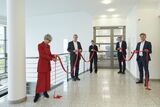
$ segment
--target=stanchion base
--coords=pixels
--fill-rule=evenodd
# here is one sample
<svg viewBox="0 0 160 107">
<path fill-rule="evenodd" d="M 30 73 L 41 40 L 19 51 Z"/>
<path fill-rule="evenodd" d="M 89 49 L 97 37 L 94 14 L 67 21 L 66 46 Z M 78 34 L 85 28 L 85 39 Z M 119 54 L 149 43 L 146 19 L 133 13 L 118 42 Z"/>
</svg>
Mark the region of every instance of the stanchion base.
<svg viewBox="0 0 160 107">
<path fill-rule="evenodd" d="M 146 90 L 152 90 L 150 88 L 146 88 Z"/>
<path fill-rule="evenodd" d="M 63 97 L 59 95 L 57 95 L 52 97 L 55 99 L 61 99 Z"/>
</svg>

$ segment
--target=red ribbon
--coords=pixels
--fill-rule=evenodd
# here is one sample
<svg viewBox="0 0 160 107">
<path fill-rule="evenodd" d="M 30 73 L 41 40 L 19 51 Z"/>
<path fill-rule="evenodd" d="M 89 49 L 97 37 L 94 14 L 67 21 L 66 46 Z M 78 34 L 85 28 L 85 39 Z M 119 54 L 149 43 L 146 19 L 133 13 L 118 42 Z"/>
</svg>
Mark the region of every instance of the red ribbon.
<svg viewBox="0 0 160 107">
<path fill-rule="evenodd" d="M 92 54 L 89 59 L 90 60 L 86 61 L 82 54 L 80 53 L 82 52 L 78 52 L 78 51 L 77 49 L 76 56 L 76 60 L 75 60 L 73 68 L 71 69 L 71 73 L 74 73 L 74 69 L 76 68 L 77 63 L 79 54 L 80 54 L 80 55 L 84 61 L 84 62 L 90 62 L 93 57 L 95 53 L 96 52 L 92 52 Z M 63 71 L 67 73 L 67 71 L 64 66 L 60 57 L 61 56 L 57 56 L 58 59 L 63 70 Z"/>
<path fill-rule="evenodd" d="M 132 54 L 127 60 L 123 55 L 124 60 L 126 61 L 130 61 L 133 57 L 135 53 L 138 54 L 136 53 L 145 52 L 146 54 L 146 64 L 147 62 L 146 69 L 147 67 L 148 68 L 148 64 L 149 60 L 148 58 L 149 50 L 147 49 L 143 51 L 133 50 L 135 51 L 131 52 Z M 149 88 L 149 84 L 148 80 L 149 82 L 148 73 L 150 72 L 146 71 L 147 72 L 145 76 L 146 76 L 146 82 L 145 80 L 146 84 L 146 90 L 152 90 Z M 148 69 L 147 69 L 147 70 L 148 70 Z"/>
<path fill-rule="evenodd" d="M 124 55 L 123 57 L 125 61 L 130 61 L 133 57 L 136 52 L 135 51 L 130 53 L 132 54 L 127 60 Z"/>
<path fill-rule="evenodd" d="M 74 53 L 76 54 L 76 60 L 75 60 L 73 68 L 71 70 L 71 74 L 74 73 L 74 69 L 76 68 L 78 60 L 79 54 L 79 52 Z"/>
<path fill-rule="evenodd" d="M 81 58 L 85 61 L 84 62 L 90 62 L 93 57 L 95 53 L 94 50 L 91 55 L 92 56 L 90 56 L 88 61 L 86 61 L 82 54 L 80 53 Z"/>
<path fill-rule="evenodd" d="M 64 72 L 68 73 L 67 72 L 67 71 L 64 66 L 60 57 L 58 55 L 57 57 L 58 59 Z"/>
<path fill-rule="evenodd" d="M 62 96 L 57 94 L 56 95 L 56 90 L 55 88 L 53 97 L 54 99 L 58 99 L 62 98 Z M 56 60 L 55 62 L 55 86 L 56 84 Z"/>
<path fill-rule="evenodd" d="M 77 52 L 76 55 L 76 57 L 73 68 L 71 68 L 71 73 L 74 73 L 74 68 L 75 70 L 78 60 L 79 52 Z M 58 59 L 63 70 L 63 71 L 67 73 L 67 71 L 64 66 L 60 57 L 61 56 L 57 56 Z"/>
</svg>

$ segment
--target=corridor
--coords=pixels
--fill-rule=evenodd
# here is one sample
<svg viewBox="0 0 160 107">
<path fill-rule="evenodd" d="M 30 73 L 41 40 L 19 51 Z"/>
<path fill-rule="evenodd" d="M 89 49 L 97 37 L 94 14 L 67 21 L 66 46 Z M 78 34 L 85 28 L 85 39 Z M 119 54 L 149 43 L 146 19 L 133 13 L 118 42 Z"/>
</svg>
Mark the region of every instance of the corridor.
<svg viewBox="0 0 160 107">
<path fill-rule="evenodd" d="M 50 93 L 50 99 L 45 99 L 42 95 L 40 99 L 37 103 L 33 103 L 33 96 L 29 96 L 26 102 L 20 104 L 12 105 L 8 104 L 7 102 L 5 103 L 1 100 L 0 103 L 1 107 L 160 107 L 160 95 L 159 97 L 160 90 L 160 86 L 158 81 L 151 81 L 149 86 L 153 89 L 150 91 L 146 91 L 144 87 L 144 85 L 138 85 L 135 83 L 135 79 L 128 73 L 125 75 L 120 74 L 122 75 L 117 74 L 117 70 L 105 69 L 101 69 L 97 74 L 92 73 L 91 75 L 89 72 L 85 73 L 80 76 L 81 80 L 82 81 L 70 81 L 67 83 L 65 83 L 56 89 L 56 93 L 63 96 L 60 100 L 53 99 L 53 89 Z"/>
</svg>

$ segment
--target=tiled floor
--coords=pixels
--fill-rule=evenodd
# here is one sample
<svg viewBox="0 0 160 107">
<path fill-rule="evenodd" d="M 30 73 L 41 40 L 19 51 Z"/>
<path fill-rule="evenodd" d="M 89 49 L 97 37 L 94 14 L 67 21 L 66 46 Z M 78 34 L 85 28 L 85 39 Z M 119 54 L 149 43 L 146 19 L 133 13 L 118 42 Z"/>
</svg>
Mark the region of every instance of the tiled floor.
<svg viewBox="0 0 160 107">
<path fill-rule="evenodd" d="M 33 97 L 28 97 L 27 101 L 21 104 L 11 105 L 4 102 L 2 103 L 1 101 L 0 106 L 1 107 L 160 107 L 160 82 L 152 81 L 149 86 L 153 89 L 150 91 L 146 91 L 144 87 L 144 85 L 139 85 L 135 84 L 135 80 L 129 74 L 123 75 L 121 75 L 117 74 L 117 70 L 107 70 L 103 69 L 105 70 L 99 70 L 98 74 L 92 74 L 86 73 L 80 76 L 81 80 L 76 82 L 71 81 L 68 83 L 66 83 L 58 88 L 57 89 L 57 93 L 63 96 L 60 100 L 53 99 L 53 92 L 54 91 L 50 92 L 50 98 L 46 100 L 43 96 L 36 104 L 34 103 L 33 102 Z"/>
</svg>

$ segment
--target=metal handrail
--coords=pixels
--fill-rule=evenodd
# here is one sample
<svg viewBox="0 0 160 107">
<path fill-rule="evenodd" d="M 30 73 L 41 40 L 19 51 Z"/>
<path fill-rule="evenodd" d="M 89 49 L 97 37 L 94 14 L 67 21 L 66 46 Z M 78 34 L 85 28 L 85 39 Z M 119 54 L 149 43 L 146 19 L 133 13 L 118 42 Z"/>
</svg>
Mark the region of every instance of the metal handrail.
<svg viewBox="0 0 160 107">
<path fill-rule="evenodd" d="M 63 64 L 67 71 L 67 74 L 63 72 L 63 71 L 58 61 L 56 65 L 57 67 L 57 73 L 56 71 L 57 79 L 57 84 L 54 84 L 55 79 L 54 78 L 55 74 L 54 69 L 52 69 L 51 74 L 51 83 L 52 89 L 59 85 L 60 83 L 61 85 L 64 81 L 62 80 L 66 80 L 66 81 L 70 80 L 71 76 L 70 75 L 70 69 L 71 71 L 70 64 L 70 54 L 68 53 L 61 53 L 63 54 L 58 54 L 62 59 Z M 33 89 L 35 88 L 35 84 L 37 79 L 37 67 L 38 57 L 26 57 L 26 71 L 27 87 L 27 92 L 31 94 L 32 96 L 34 93 L 35 92 L 31 92 L 29 91 L 34 91 Z M 89 68 L 88 64 L 84 63 L 81 59 L 80 69 L 80 73 L 83 73 L 89 69 Z M 88 59 L 89 58 L 89 54 L 88 51 L 84 51 L 81 53 L 85 56 L 84 57 Z M 0 58 L 2 60 L 7 60 L 7 59 L 5 56 L 4 58 Z M 6 72 L 2 74 L 7 76 L 6 79 L 8 78 L 8 77 Z M 50 63 L 53 64 L 50 66 L 54 67 L 54 62 Z M 5 66 L 4 64 L 4 71 L 6 66 L 6 68 L 7 68 L 6 64 Z M 6 87 L 6 91 L 7 93 L 7 88 L 9 87 Z M 1 73 L 0 75 L 2 75 Z M 1 82 L 1 78 L 0 80 Z"/>
<path fill-rule="evenodd" d="M 40 57 L 26 57 L 26 59 L 38 59 Z M 62 55 L 68 55 L 70 53 L 62 53 L 60 54 L 56 54 L 61 56 Z"/>
<path fill-rule="evenodd" d="M 58 85 L 63 83 L 64 81 L 62 80 L 68 80 L 66 81 L 70 80 L 71 76 L 70 75 L 70 69 L 71 71 L 70 64 L 70 58 L 69 60 L 70 54 L 68 53 L 61 53 L 63 54 L 58 54 L 61 58 L 65 68 L 66 68 L 67 72 L 67 74 L 63 72 L 63 71 L 58 61 L 56 65 L 57 69 L 57 73 L 56 71 L 57 79 L 57 84 L 54 84 L 55 78 L 54 79 L 55 74 L 54 69 L 52 69 L 51 74 L 51 85 L 52 89 L 54 86 L 54 88 Z M 35 86 L 37 78 L 37 63 L 36 65 L 38 58 L 39 57 L 26 57 L 26 71 L 30 70 L 28 71 L 30 72 L 26 72 L 27 77 L 28 79 L 26 80 L 31 80 L 27 82 L 28 85 L 31 84 L 33 85 L 30 86 L 34 86 Z M 87 64 L 85 64 L 81 59 L 80 73 L 83 73 L 89 69 L 89 65 L 88 67 Z M 85 51 L 81 53 L 85 55 L 83 56 L 88 59 L 89 58 L 89 53 L 88 51 Z M 35 93 L 30 91 L 34 91 L 33 90 L 33 87 L 32 88 L 32 89 L 28 87 L 31 87 L 29 86 L 27 86 L 27 90 L 28 88 L 27 92 L 29 92 L 31 95 Z M 53 64 L 50 66 L 54 67 L 54 62 L 50 63 Z M 28 59 L 30 61 L 32 61 L 27 63 Z M 88 55 L 88 56 L 84 56 L 87 55 Z"/>
</svg>

